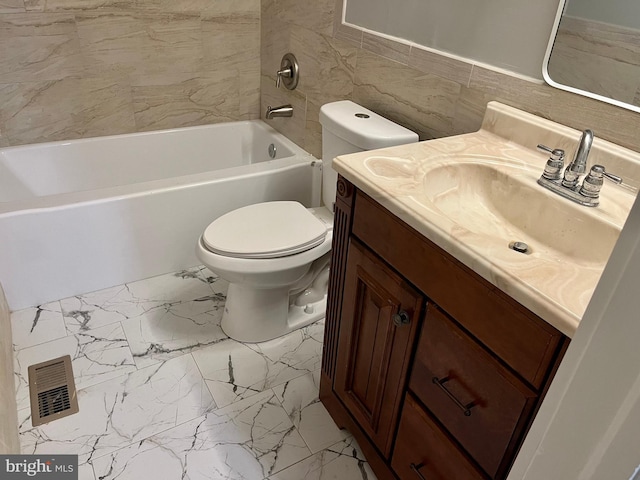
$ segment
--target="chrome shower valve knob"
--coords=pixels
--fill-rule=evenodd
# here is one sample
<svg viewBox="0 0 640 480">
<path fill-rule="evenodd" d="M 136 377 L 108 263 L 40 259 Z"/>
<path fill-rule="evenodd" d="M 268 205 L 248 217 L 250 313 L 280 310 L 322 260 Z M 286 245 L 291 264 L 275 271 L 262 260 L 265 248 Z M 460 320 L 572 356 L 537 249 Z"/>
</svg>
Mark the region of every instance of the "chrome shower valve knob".
<svg viewBox="0 0 640 480">
<path fill-rule="evenodd" d="M 287 53 L 282 58 L 280 68 L 276 73 L 276 88 L 279 88 L 282 83 L 287 89 L 292 90 L 297 87 L 299 79 L 299 66 L 296 57 L 291 53 Z"/>
</svg>

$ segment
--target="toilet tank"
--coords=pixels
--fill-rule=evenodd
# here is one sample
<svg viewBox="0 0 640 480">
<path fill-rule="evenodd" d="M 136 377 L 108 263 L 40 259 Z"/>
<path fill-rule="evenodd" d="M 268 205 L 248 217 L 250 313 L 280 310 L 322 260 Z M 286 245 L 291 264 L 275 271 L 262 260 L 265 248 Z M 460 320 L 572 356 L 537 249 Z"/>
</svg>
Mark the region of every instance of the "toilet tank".
<svg viewBox="0 0 640 480">
<path fill-rule="evenodd" d="M 336 156 L 408 143 L 418 142 L 417 134 L 349 100 L 344 100 L 323 105 L 320 110 L 320 122 L 322 126 L 322 152 L 323 168 L 322 195 L 324 205 L 332 209 L 336 194 L 337 173 L 332 167 L 333 160 Z"/>
</svg>

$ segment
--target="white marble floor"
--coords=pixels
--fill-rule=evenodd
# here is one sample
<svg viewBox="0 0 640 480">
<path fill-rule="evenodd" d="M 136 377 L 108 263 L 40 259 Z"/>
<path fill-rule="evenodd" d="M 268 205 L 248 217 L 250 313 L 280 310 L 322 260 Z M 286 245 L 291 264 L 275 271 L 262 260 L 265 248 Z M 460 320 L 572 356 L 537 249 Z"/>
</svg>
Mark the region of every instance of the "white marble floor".
<svg viewBox="0 0 640 480">
<path fill-rule="evenodd" d="M 276 480 L 375 479 L 358 446 L 346 431 L 339 431 L 318 399 L 318 389 L 324 324 L 320 322 L 273 341 L 247 345 L 229 339 L 219 327 L 227 285 L 205 268 L 195 268 L 50 303 L 12 313 L 16 388 L 23 453 L 62 453 L 79 454 L 80 480 L 157 478 L 161 480 L 186 479 L 269 479 Z M 36 428 L 31 426 L 28 395 L 27 366 L 66 354 L 71 355 L 81 412 Z"/>
</svg>

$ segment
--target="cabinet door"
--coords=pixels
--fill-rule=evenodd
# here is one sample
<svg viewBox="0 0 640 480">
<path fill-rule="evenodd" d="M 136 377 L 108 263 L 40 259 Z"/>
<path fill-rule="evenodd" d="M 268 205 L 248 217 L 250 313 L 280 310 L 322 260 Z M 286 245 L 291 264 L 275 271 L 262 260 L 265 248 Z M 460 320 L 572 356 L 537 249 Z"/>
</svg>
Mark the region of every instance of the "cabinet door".
<svg viewBox="0 0 640 480">
<path fill-rule="evenodd" d="M 377 257 L 352 238 L 349 245 L 338 345 L 334 390 L 349 412 L 386 458 L 389 454 L 403 389 L 405 384 L 411 348 L 417 331 L 422 303 L 422 296 Z"/>
</svg>

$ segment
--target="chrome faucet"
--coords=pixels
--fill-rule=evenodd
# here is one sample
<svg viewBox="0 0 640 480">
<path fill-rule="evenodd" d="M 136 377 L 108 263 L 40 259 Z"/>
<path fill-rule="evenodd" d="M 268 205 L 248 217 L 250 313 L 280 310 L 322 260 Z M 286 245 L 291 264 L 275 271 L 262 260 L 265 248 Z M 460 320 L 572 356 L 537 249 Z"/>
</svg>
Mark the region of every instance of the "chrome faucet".
<svg viewBox="0 0 640 480">
<path fill-rule="evenodd" d="M 550 153 L 550 157 L 547 161 L 543 174 L 538 180 L 538 184 L 564 197 L 582 205 L 596 207 L 599 203 L 599 195 L 603 182 L 603 178 L 607 178 L 617 184 L 621 184 L 623 179 L 605 171 L 605 167 L 601 165 L 593 165 L 581 185 L 578 185 L 581 176 L 586 173 L 588 157 L 594 138 L 593 132 L 587 129 L 582 133 L 576 153 L 573 160 L 566 168 L 562 176 L 561 172 L 564 165 L 565 152 L 561 149 L 552 149 L 543 145 L 538 145 L 538 149 Z"/>
<path fill-rule="evenodd" d="M 580 176 L 585 174 L 588 158 L 593 141 L 594 136 L 591 130 L 588 129 L 583 131 L 578 147 L 573 160 L 567 167 L 564 172 L 564 177 L 562 181 L 562 186 L 569 188 L 575 188 L 579 182 Z"/>
<path fill-rule="evenodd" d="M 283 106 L 274 107 L 268 106 L 266 113 L 266 119 L 270 119 L 278 117 L 293 117 L 293 109 L 292 105 L 288 104 Z"/>
</svg>

